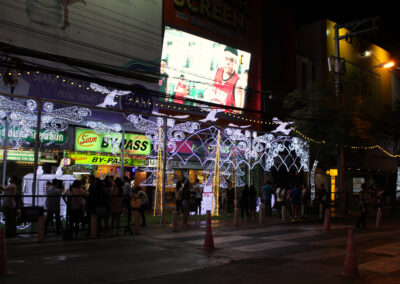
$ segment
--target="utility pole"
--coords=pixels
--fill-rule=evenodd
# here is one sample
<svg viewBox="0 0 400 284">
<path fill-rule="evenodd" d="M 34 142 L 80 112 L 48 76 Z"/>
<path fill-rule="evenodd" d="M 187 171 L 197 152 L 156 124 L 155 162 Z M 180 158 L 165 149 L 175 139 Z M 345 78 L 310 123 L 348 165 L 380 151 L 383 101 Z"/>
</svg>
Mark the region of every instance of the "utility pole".
<svg viewBox="0 0 400 284">
<path fill-rule="evenodd" d="M 342 72 L 341 68 L 340 47 L 340 40 L 344 39 L 347 41 L 352 39 L 352 38 L 378 29 L 376 23 L 378 20 L 377 16 L 373 18 L 369 18 L 358 21 L 348 23 L 341 25 L 337 24 L 334 26 L 335 54 L 334 82 L 335 84 L 335 93 L 337 98 L 337 102 L 339 106 L 343 105 L 343 100 L 340 96 L 340 77 Z M 344 183 L 344 153 L 342 141 L 338 146 L 337 164 L 338 172 L 338 188 L 340 196 L 341 204 L 341 214 L 343 215 L 347 213 L 348 207 L 348 196 L 346 195 Z M 350 31 L 344 35 L 340 35 L 340 30 L 345 28 Z"/>
</svg>

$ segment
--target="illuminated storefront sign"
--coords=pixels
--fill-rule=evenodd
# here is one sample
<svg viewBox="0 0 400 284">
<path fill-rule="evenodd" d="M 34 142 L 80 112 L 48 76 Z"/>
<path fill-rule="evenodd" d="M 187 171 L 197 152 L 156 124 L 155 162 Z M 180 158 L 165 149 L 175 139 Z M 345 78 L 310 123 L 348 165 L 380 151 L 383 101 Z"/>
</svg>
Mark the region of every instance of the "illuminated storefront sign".
<svg viewBox="0 0 400 284">
<path fill-rule="evenodd" d="M 7 159 L 8 161 L 29 162 L 34 162 L 34 151 L 14 150 L 8 150 L 7 153 Z M 43 153 L 39 152 L 38 157 L 38 162 L 47 163 L 57 163 L 57 160 L 54 158 L 52 153 Z M 3 157 L 4 150 L 0 148 L 0 160 L 2 160 L 4 156 Z"/>
<path fill-rule="evenodd" d="M 78 128 L 76 129 L 75 148 L 76 151 L 94 152 L 107 153 L 111 153 L 111 143 L 105 138 L 106 134 L 100 134 L 90 129 Z M 125 136 L 124 148 L 126 154 L 137 155 L 149 155 L 151 151 L 151 142 L 149 138 L 144 135 L 130 133 L 126 133 Z M 115 133 L 111 133 L 106 136 L 112 136 L 116 138 L 121 137 L 121 134 Z M 118 148 L 121 149 L 121 143 Z M 121 151 L 118 149 L 117 153 Z"/>
<path fill-rule="evenodd" d="M 121 166 L 121 157 L 119 156 L 98 155 L 92 154 L 87 154 L 71 153 L 67 155 L 70 159 L 74 161 L 75 164 L 88 165 L 100 165 L 117 166 Z M 127 156 L 124 160 L 124 166 L 147 166 L 152 164 L 152 160 L 132 158 Z"/>
</svg>

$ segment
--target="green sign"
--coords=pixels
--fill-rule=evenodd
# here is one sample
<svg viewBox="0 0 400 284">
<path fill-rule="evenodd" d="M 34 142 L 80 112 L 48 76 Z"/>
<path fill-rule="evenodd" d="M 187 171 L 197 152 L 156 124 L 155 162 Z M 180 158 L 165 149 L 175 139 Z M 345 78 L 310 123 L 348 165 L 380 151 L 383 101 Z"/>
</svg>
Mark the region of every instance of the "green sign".
<svg viewBox="0 0 400 284">
<path fill-rule="evenodd" d="M 52 142 L 55 144 L 62 144 L 66 143 L 67 139 L 67 136 L 65 132 L 46 132 L 42 128 L 39 135 L 40 141 L 44 143 L 48 143 Z M 13 139 L 18 138 L 20 134 L 19 127 L 9 127 L 8 135 L 9 139 Z M 36 133 L 36 129 L 32 129 L 32 130 L 29 136 L 23 138 L 24 141 L 29 142 L 33 142 L 35 141 Z M 0 125 L 0 134 L 3 139 L 4 139 L 5 135 L 5 129 L 3 125 Z"/>
<path fill-rule="evenodd" d="M 110 139 L 105 139 L 105 136 L 110 136 L 116 139 L 121 139 L 121 133 L 100 134 L 95 132 L 94 130 L 81 128 L 76 128 L 75 149 L 77 151 L 84 151 L 106 153 L 111 153 L 111 144 Z M 126 133 L 125 138 L 124 145 L 125 153 L 131 155 L 149 155 L 151 151 L 151 142 L 149 138 L 144 135 L 137 134 L 131 133 Z M 119 153 L 122 145 L 121 146 L 122 142 L 118 146 L 119 150 L 115 153 Z"/>
<path fill-rule="evenodd" d="M 7 160 L 12 161 L 35 162 L 34 161 L 34 151 L 26 151 L 12 150 L 8 150 L 7 153 Z M 2 148 L 0 151 L 0 159 L 2 160 L 4 156 L 3 155 L 4 151 Z M 39 155 L 39 159 L 40 161 L 40 157 Z"/>
</svg>

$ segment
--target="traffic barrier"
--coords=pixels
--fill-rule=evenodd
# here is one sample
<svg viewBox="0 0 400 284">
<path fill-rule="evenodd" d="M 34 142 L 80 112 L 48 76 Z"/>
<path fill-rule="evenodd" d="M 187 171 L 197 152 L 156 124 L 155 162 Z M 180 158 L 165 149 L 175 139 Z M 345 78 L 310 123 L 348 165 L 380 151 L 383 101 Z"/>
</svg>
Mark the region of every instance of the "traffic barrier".
<svg viewBox="0 0 400 284">
<path fill-rule="evenodd" d="M 38 218 L 38 242 L 44 242 L 45 236 L 45 218 L 46 217 L 42 216 Z"/>
<path fill-rule="evenodd" d="M 135 224 L 134 228 L 135 232 L 135 235 L 140 235 L 140 215 L 138 211 L 136 211 L 135 214 Z"/>
<path fill-rule="evenodd" d="M 206 228 L 206 232 L 204 246 L 204 250 L 211 251 L 215 249 L 214 244 L 212 232 L 211 221 L 211 211 L 209 210 L 207 210 L 206 215 L 207 215 Z"/>
<path fill-rule="evenodd" d="M 376 228 L 378 229 L 382 227 L 382 219 L 381 208 L 378 208 L 376 222 Z"/>
<path fill-rule="evenodd" d="M 172 230 L 173 232 L 177 232 L 177 211 L 173 211 L 172 222 Z"/>
<path fill-rule="evenodd" d="M 325 214 L 325 218 L 323 228 L 326 233 L 330 233 L 331 232 L 330 221 L 330 215 L 329 208 L 326 208 Z"/>
<path fill-rule="evenodd" d="M 0 227 L 0 276 L 4 276 L 8 275 L 8 267 L 6 254 L 5 241 L 5 232 L 4 227 Z"/>
<path fill-rule="evenodd" d="M 92 214 L 91 216 L 90 223 L 91 221 L 90 226 L 90 237 L 92 238 L 96 238 L 97 236 L 97 216 L 96 214 Z"/>
<path fill-rule="evenodd" d="M 265 211 L 265 205 L 263 204 L 260 205 L 259 214 L 259 223 L 262 224 L 264 223 Z"/>
<path fill-rule="evenodd" d="M 235 226 L 239 226 L 239 208 L 235 208 L 234 211 L 234 224 Z"/>
<path fill-rule="evenodd" d="M 355 246 L 353 233 L 353 229 L 349 229 L 348 236 L 347 246 L 344 265 L 344 270 L 343 275 L 346 276 L 350 277 L 354 277 L 358 276 L 358 266 L 355 251 Z"/>
</svg>

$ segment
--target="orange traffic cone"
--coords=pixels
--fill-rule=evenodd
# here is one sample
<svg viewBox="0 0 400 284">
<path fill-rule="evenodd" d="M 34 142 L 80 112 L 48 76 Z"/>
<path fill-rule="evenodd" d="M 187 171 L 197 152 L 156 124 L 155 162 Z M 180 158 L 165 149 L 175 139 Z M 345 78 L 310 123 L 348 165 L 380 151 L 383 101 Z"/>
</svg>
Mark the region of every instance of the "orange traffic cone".
<svg viewBox="0 0 400 284">
<path fill-rule="evenodd" d="M 378 208 L 377 215 L 376 223 L 376 227 L 377 229 L 381 228 L 382 224 L 381 208 Z"/>
<path fill-rule="evenodd" d="M 8 269 L 6 253 L 5 242 L 5 232 L 3 227 L 0 227 L 0 276 L 6 276 L 8 273 Z"/>
<path fill-rule="evenodd" d="M 344 265 L 344 270 L 343 275 L 345 276 L 354 277 L 358 276 L 358 267 L 355 252 L 355 246 L 353 234 L 353 229 L 349 229 L 347 245 L 345 260 Z"/>
<path fill-rule="evenodd" d="M 209 210 L 207 210 L 207 217 L 206 232 L 204 246 L 204 250 L 211 251 L 215 249 L 214 244 L 212 232 L 211 221 L 211 211 Z"/>
<path fill-rule="evenodd" d="M 326 208 L 325 218 L 324 223 L 324 227 L 323 225 L 324 230 L 326 233 L 330 233 L 331 232 L 330 221 L 330 215 L 329 210 L 330 209 Z"/>
</svg>

